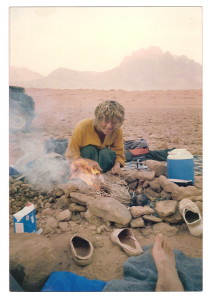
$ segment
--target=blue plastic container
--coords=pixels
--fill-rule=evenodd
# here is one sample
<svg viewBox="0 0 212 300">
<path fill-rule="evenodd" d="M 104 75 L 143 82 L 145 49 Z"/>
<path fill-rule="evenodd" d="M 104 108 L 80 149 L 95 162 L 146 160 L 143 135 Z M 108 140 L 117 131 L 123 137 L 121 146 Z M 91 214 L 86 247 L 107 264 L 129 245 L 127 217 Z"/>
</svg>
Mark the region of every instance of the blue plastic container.
<svg viewBox="0 0 212 300">
<path fill-rule="evenodd" d="M 194 183 L 194 160 L 192 154 L 185 149 L 175 149 L 170 152 L 169 153 L 167 160 L 167 177 L 170 179 L 175 179 L 192 181 L 193 185 Z"/>
</svg>

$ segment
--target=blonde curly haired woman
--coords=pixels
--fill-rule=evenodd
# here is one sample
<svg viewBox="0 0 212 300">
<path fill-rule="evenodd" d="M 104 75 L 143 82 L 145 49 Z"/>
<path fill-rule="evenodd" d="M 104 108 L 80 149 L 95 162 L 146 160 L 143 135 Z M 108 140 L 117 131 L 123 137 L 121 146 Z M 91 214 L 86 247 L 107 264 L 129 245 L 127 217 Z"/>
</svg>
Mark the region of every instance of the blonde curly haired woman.
<svg viewBox="0 0 212 300">
<path fill-rule="evenodd" d="M 124 147 L 122 131 L 121 127 L 124 120 L 124 107 L 116 101 L 112 100 L 107 100 L 98 105 L 95 110 L 95 118 L 87 119 L 83 120 L 77 124 L 69 143 L 66 153 L 66 159 L 70 161 L 77 168 L 83 167 L 83 168 L 88 170 L 93 169 L 104 173 L 110 171 L 114 174 L 119 174 L 122 166 L 124 166 L 125 162 Z"/>
</svg>

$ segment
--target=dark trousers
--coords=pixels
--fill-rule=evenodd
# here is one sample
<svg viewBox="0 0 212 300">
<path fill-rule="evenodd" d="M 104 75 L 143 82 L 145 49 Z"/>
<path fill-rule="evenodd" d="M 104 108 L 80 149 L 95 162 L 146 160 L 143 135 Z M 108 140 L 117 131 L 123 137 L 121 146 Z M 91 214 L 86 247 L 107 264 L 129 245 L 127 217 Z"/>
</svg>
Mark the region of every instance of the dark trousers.
<svg viewBox="0 0 212 300">
<path fill-rule="evenodd" d="M 89 145 L 84 147 L 80 149 L 81 157 L 90 159 L 95 161 L 98 162 L 100 166 L 104 173 L 110 170 L 114 165 L 116 156 L 116 152 L 108 148 L 98 149 L 95 147 L 91 145 Z"/>
</svg>

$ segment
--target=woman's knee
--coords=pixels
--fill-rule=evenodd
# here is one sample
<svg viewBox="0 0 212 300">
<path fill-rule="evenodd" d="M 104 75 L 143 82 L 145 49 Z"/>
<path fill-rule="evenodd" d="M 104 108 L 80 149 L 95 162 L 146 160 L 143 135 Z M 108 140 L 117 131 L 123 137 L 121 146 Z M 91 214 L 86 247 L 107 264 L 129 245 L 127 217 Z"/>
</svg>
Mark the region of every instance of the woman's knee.
<svg viewBox="0 0 212 300">
<path fill-rule="evenodd" d="M 115 152 L 108 148 L 104 148 L 99 151 L 99 162 L 101 169 L 102 167 L 103 172 L 106 172 L 110 170 L 113 166 L 115 162 L 116 154 Z"/>
<path fill-rule="evenodd" d="M 97 157 L 98 159 L 98 154 L 97 150 L 94 146 L 90 145 L 86 146 L 82 148 L 81 148 L 80 152 L 82 157 L 84 158 L 88 158 L 91 159 L 96 160 Z"/>
</svg>

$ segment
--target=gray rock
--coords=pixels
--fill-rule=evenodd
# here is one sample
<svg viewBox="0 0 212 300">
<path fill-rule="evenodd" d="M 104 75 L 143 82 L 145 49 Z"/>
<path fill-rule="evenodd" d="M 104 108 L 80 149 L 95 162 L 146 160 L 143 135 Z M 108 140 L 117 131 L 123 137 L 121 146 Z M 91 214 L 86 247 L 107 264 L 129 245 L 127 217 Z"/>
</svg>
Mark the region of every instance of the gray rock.
<svg viewBox="0 0 212 300">
<path fill-rule="evenodd" d="M 59 221 L 69 221 L 71 218 L 71 211 L 70 213 L 69 209 L 67 209 L 61 212 L 58 212 L 56 215 L 56 219 Z"/>
<path fill-rule="evenodd" d="M 158 223 L 164 221 L 162 219 L 155 216 L 149 215 L 144 215 L 141 217 L 145 220 L 143 221 L 149 221 L 153 223 Z"/>
<path fill-rule="evenodd" d="M 65 232 L 70 231 L 69 223 L 67 222 L 59 222 L 58 225 L 62 232 Z"/>
<path fill-rule="evenodd" d="M 185 198 L 189 198 L 190 200 L 190 197 L 197 196 L 201 196 L 202 194 L 202 190 L 198 189 L 194 186 L 189 186 L 185 187 L 179 187 L 179 190 L 176 190 L 172 192 L 172 194 L 173 198 L 179 201 Z"/>
<path fill-rule="evenodd" d="M 203 200 L 203 195 L 201 194 L 202 195 L 193 196 L 189 196 L 189 199 L 193 201 L 194 202 L 202 202 Z"/>
<path fill-rule="evenodd" d="M 54 211 L 53 213 L 52 209 L 48 208 L 46 208 L 42 210 L 41 214 L 42 216 L 49 215 L 53 215 Z"/>
<path fill-rule="evenodd" d="M 118 201 L 113 198 L 109 197 L 103 197 L 94 200 L 88 205 L 91 213 L 92 214 L 96 216 L 100 217 L 106 220 L 118 223 L 124 225 L 128 224 L 131 220 L 132 217 L 130 212 L 127 207 Z"/>
<path fill-rule="evenodd" d="M 164 191 L 163 189 L 160 194 L 161 196 L 161 198 L 172 199 L 172 194 Z"/>
<path fill-rule="evenodd" d="M 155 171 L 151 171 L 135 170 L 129 170 L 131 171 L 123 172 L 122 175 L 125 179 L 127 183 L 131 183 L 138 179 L 141 181 L 150 180 L 154 179 L 155 175 Z"/>
<path fill-rule="evenodd" d="M 80 205 L 76 203 L 72 203 L 69 205 L 69 209 L 70 211 L 79 212 L 83 212 L 87 210 L 87 207 L 85 206 Z"/>
<path fill-rule="evenodd" d="M 63 190 L 58 188 L 54 193 L 54 194 L 56 197 L 60 197 L 64 195 L 64 191 Z"/>
<path fill-rule="evenodd" d="M 150 184 L 150 181 L 145 181 L 142 185 L 143 190 L 144 188 L 148 188 L 150 186 L 149 182 Z"/>
<path fill-rule="evenodd" d="M 130 223 L 130 225 L 132 228 L 136 228 L 143 227 L 141 228 L 145 227 L 145 225 L 144 220 L 140 217 L 138 218 L 132 219 Z"/>
<path fill-rule="evenodd" d="M 62 195 L 61 197 L 57 199 L 58 206 L 62 208 L 68 208 L 68 207 L 70 204 L 70 197 L 69 199 L 66 195 Z"/>
<path fill-rule="evenodd" d="M 130 211 L 134 219 L 135 218 L 140 217 L 140 216 L 145 215 L 151 214 L 155 212 L 154 209 L 153 209 L 148 206 L 132 206 L 131 208 L 130 206 Z"/>
<path fill-rule="evenodd" d="M 195 187 L 197 187 L 199 189 L 203 189 L 203 177 L 201 176 L 195 176 L 195 180 L 194 178 L 195 183 Z"/>
<path fill-rule="evenodd" d="M 142 181 L 149 180 L 153 180 L 155 176 L 155 171 L 140 171 L 139 169 L 138 173 L 137 178 L 138 176 L 138 179 Z"/>
<path fill-rule="evenodd" d="M 42 227 L 41 227 L 43 231 L 42 232 L 43 235 L 49 235 L 54 233 L 55 232 L 55 228 L 54 230 L 53 228 L 48 226 L 49 225 L 42 225 Z"/>
<path fill-rule="evenodd" d="M 159 178 L 159 182 L 165 192 L 176 193 L 180 191 L 180 187 L 176 184 L 167 179 L 165 176 L 161 175 Z"/>
<path fill-rule="evenodd" d="M 144 194 L 148 197 L 155 199 L 160 197 L 160 193 L 156 192 L 149 187 L 145 189 L 144 190 Z"/>
<path fill-rule="evenodd" d="M 122 177 L 126 179 L 124 180 L 129 184 L 137 180 L 138 179 L 137 177 L 138 171 L 136 170 L 126 170 L 128 171 L 123 171 L 122 173 Z"/>
<path fill-rule="evenodd" d="M 169 223 L 172 224 L 176 224 L 184 220 L 182 216 L 179 211 L 179 210 L 178 208 L 175 214 L 174 212 L 174 214 L 167 217 L 164 217 L 163 219 L 164 221 Z"/>
<path fill-rule="evenodd" d="M 90 223 L 97 226 L 100 226 L 102 223 L 100 218 L 92 214 L 88 208 L 84 215 L 85 219 Z"/>
<path fill-rule="evenodd" d="M 165 217 L 172 215 L 176 212 L 178 204 L 178 202 L 174 200 L 164 200 L 162 201 L 158 201 L 155 206 L 155 209 L 160 217 L 162 218 Z"/>
<path fill-rule="evenodd" d="M 95 201 L 95 198 L 91 196 L 77 192 L 72 192 L 70 193 L 71 201 L 82 205 L 87 205 L 93 201 Z"/>
<path fill-rule="evenodd" d="M 165 162 L 161 162 L 153 160 L 146 160 L 145 163 L 145 165 L 149 167 L 151 170 L 155 171 L 155 176 L 158 177 L 162 175 L 167 175 L 167 167 Z"/>
<path fill-rule="evenodd" d="M 27 291 L 39 291 L 51 273 L 56 270 L 57 258 L 52 244 L 49 239 L 43 236 L 32 233 L 20 233 L 16 234 L 10 234 L 10 271 L 13 276 L 20 285 Z"/>
<path fill-rule="evenodd" d="M 46 226 L 51 227 L 49 228 L 54 228 L 54 229 L 58 227 L 58 222 L 54 217 L 50 217 L 46 219 Z"/>
<path fill-rule="evenodd" d="M 153 179 L 155 180 L 149 181 L 149 184 L 151 188 L 154 192 L 160 193 L 162 189 L 161 184 L 160 186 L 159 179 L 157 178 Z"/>
</svg>

